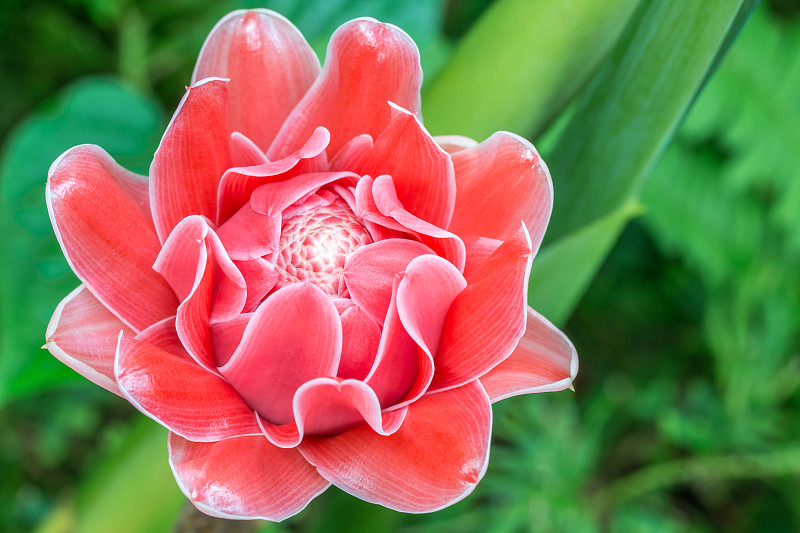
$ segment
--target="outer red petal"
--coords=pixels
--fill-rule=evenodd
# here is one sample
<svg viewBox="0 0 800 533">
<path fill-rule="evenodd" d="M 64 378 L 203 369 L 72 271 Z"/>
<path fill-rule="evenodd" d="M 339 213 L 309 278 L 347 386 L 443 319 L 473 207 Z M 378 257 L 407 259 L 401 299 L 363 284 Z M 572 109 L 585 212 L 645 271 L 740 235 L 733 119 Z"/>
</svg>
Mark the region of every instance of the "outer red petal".
<svg viewBox="0 0 800 533">
<path fill-rule="evenodd" d="M 68 150 L 52 164 L 48 178 L 46 198 L 52 224 L 63 251 L 72 269 L 102 303 L 136 332 L 174 313 L 177 303 L 168 283 L 151 268 L 161 248 L 139 190 L 129 185 L 135 181 L 130 173 L 115 163 L 111 157 L 97 146 L 83 145 Z"/>
<path fill-rule="evenodd" d="M 457 190 L 456 206 L 452 221 L 448 229 L 461 236 L 483 236 L 505 241 L 517 232 L 520 219 L 525 222 L 531 237 L 533 252 L 537 251 L 548 223 L 553 206 L 553 191 L 549 171 L 532 144 L 519 136 L 506 132 L 497 132 L 479 145 L 456 152 L 452 156 L 455 167 Z"/>
<path fill-rule="evenodd" d="M 208 443 L 190 442 L 171 432 L 169 439 L 170 464 L 180 488 L 196 507 L 206 514 L 227 519 L 258 519 L 281 521 L 301 511 L 312 500 L 330 486 L 302 456 L 297 450 L 275 447 L 262 436 L 237 438 Z"/>
<path fill-rule="evenodd" d="M 174 432 L 194 441 L 212 441 L 239 436 L 260 434 L 255 414 L 224 379 L 200 367 L 192 360 L 170 353 L 143 341 L 120 337 L 115 362 L 115 375 L 125 397 L 138 409 Z"/>
<path fill-rule="evenodd" d="M 525 226 L 521 225 L 518 234 L 501 245 L 467 280 L 467 288 L 456 297 L 445 320 L 440 349 L 435 361 L 436 371 L 430 391 L 436 391 L 456 387 L 480 377 L 509 356 L 524 333 L 527 307 L 527 285 L 533 255 Z"/>
<path fill-rule="evenodd" d="M 298 148 L 316 126 L 324 126 L 332 133 L 329 154 L 334 154 L 350 139 L 361 134 L 369 134 L 375 139 L 390 122 L 391 112 L 387 102 L 392 101 L 415 114 L 419 112 L 419 94 L 422 78 L 418 49 L 412 39 L 397 27 L 368 18 L 360 18 L 345 23 L 331 37 L 322 73 L 287 119 L 267 153 L 271 161 L 287 155 Z"/>
<path fill-rule="evenodd" d="M 189 87 L 165 132 L 150 168 L 150 197 L 154 220 L 159 237 L 163 243 L 177 223 L 185 217 L 191 215 L 201 215 L 216 221 L 218 185 L 223 174 L 231 165 L 227 102 L 228 94 L 227 81 L 216 78 L 207 78 Z"/>
<path fill-rule="evenodd" d="M 265 152 L 289 113 L 306 92 L 320 72 L 319 60 L 300 32 L 285 17 L 266 9 L 238 10 L 230 13 L 216 24 L 203 45 L 192 78 L 193 83 L 208 77 L 230 78 L 229 95 L 229 130 L 241 132 L 254 141 Z"/>
<path fill-rule="evenodd" d="M 305 383 L 298 389 L 293 398 L 294 421 L 283 425 L 276 425 L 259 418 L 259 423 L 267 438 L 275 445 L 284 448 L 296 447 L 305 437 L 335 435 L 365 422 L 372 430 L 381 435 L 389 435 L 397 431 L 406 416 L 407 410 L 403 409 L 382 413 L 379 401 L 374 391 L 367 385 L 361 381 L 351 379 L 341 380 L 334 378 L 316 378 Z"/>
<path fill-rule="evenodd" d="M 472 491 L 485 472 L 488 461 L 492 414 L 488 395 L 476 381 L 450 391 L 426 396 L 410 406 L 405 420 L 397 432 L 387 437 L 379 435 L 366 426 L 359 426 L 337 436 L 321 439 L 306 439 L 299 447 L 300 452 L 316 467 L 321 475 L 343 490 L 361 499 L 403 512 L 418 513 L 435 511 L 461 500 Z"/>
<path fill-rule="evenodd" d="M 400 201 L 408 211 L 420 218 L 444 229 L 450 223 L 456 199 L 456 190 L 453 164 L 449 154 L 439 147 L 414 114 L 392 103 L 392 121 L 375 141 L 374 146 L 364 137 L 357 137 L 355 142 L 348 143 L 348 153 L 340 152 L 332 162 L 337 164 L 336 170 L 349 170 L 364 175 L 378 176 L 384 174 L 391 175 Z"/>
<path fill-rule="evenodd" d="M 88 290 L 84 285 L 80 285 L 59 303 L 47 327 L 45 347 L 59 360 L 94 383 L 118 395 L 121 393 L 114 377 L 114 359 L 118 337 L 121 331 L 127 336 L 133 336 L 134 332 L 107 309 Z"/>
<path fill-rule="evenodd" d="M 337 376 L 344 379 L 350 378 L 361 380 L 365 379 L 371 369 L 378 350 L 381 334 L 380 326 L 362 309 L 355 304 L 341 312 L 340 318 L 342 322 L 343 338 L 342 353 Z"/>
<path fill-rule="evenodd" d="M 575 348 L 566 336 L 546 319 L 528 306 L 526 331 L 516 348 L 509 357 L 479 379 L 493 402 L 521 394 L 558 391 L 571 387 L 578 370 L 578 357 Z"/>
<path fill-rule="evenodd" d="M 283 424 L 293 420 L 292 399 L 299 386 L 311 379 L 324 376 L 335 376 L 341 355 L 342 339 L 341 321 L 334 305 L 322 290 L 308 283 L 298 283 L 281 288 L 265 300 L 255 312 L 246 328 L 241 343 L 228 362 L 219 369 L 222 374 L 257 412 L 272 423 Z"/>
</svg>

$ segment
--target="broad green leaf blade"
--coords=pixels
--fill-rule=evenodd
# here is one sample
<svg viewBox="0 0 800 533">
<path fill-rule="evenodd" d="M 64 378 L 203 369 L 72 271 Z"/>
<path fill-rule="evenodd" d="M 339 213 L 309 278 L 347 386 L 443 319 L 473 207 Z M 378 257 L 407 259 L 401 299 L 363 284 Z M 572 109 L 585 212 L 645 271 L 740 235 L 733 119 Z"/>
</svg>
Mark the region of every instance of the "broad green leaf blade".
<svg viewBox="0 0 800 533">
<path fill-rule="evenodd" d="M 188 502 L 176 484 L 169 466 L 167 452 L 167 430 L 148 419 L 140 417 L 137 423 L 128 429 L 121 446 L 101 462 L 96 467 L 79 487 L 76 499 L 61 506 L 40 526 L 38 533 L 65 532 L 78 533 L 163 533 L 170 531 L 178 516 L 180 509 Z"/>
<path fill-rule="evenodd" d="M 742 0 L 655 0 L 642 3 L 611 54 L 592 81 L 548 161 L 553 176 L 556 193 L 552 223 L 548 233 L 548 241 L 552 242 L 574 230 L 615 210 L 634 194 L 669 141 L 718 55 L 739 12 Z"/>
<path fill-rule="evenodd" d="M 92 79 L 80 82 L 65 91 L 45 110 L 20 126 L 10 137 L 4 150 L 0 170 L 0 258 L 0 405 L 12 398 L 43 390 L 56 385 L 82 378 L 41 349 L 48 320 L 58 302 L 80 283 L 68 267 L 53 233 L 44 201 L 44 187 L 49 166 L 65 150 L 77 144 L 92 143 L 101 145 L 124 166 L 139 172 L 146 172 L 161 131 L 161 113 L 153 102 L 111 80 Z"/>
<path fill-rule="evenodd" d="M 435 134 L 462 134 L 481 140 L 498 130 L 507 130 L 525 135 L 538 130 L 551 121 L 581 87 L 613 45 L 638 0 L 499 0 L 493 4 L 459 44 L 451 60 L 423 95 L 423 108 L 426 126 Z"/>
<path fill-rule="evenodd" d="M 603 258 L 609 253 L 615 242 L 618 235 L 630 219 L 640 214 L 642 210 L 640 204 L 632 202 L 612 213 L 572 233 L 540 251 L 533 263 L 528 293 L 530 305 L 553 322 L 559 324 L 564 323 L 593 278 L 601 263 L 597 258 Z M 588 268 L 589 264 L 595 268 Z"/>
</svg>

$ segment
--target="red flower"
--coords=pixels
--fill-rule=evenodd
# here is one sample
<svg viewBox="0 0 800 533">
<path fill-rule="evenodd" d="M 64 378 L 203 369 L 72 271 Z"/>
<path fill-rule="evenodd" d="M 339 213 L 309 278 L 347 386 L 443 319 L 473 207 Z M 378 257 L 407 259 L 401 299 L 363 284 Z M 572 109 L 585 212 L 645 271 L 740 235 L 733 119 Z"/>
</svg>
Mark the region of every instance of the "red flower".
<svg viewBox="0 0 800 533">
<path fill-rule="evenodd" d="M 470 493 L 487 468 L 493 401 L 518 394 L 567 388 L 577 372 L 576 352 L 566 337 L 526 305 L 528 272 L 551 212 L 552 188 L 548 171 L 530 142 L 502 131 L 479 144 L 462 137 L 431 138 L 419 119 L 420 66 L 416 44 L 398 28 L 365 18 L 347 22 L 332 36 L 324 69 L 300 33 L 285 18 L 266 10 L 232 12 L 213 29 L 200 54 L 192 81 L 155 154 L 148 179 L 125 171 L 97 146 L 77 146 L 58 158 L 49 172 L 47 200 L 53 226 L 68 261 L 83 283 L 58 306 L 47 332 L 47 347 L 57 358 L 169 428 L 170 463 L 180 487 L 200 510 L 219 517 L 281 520 L 298 512 L 332 483 L 359 498 L 405 512 L 428 512 L 450 505 Z"/>
</svg>

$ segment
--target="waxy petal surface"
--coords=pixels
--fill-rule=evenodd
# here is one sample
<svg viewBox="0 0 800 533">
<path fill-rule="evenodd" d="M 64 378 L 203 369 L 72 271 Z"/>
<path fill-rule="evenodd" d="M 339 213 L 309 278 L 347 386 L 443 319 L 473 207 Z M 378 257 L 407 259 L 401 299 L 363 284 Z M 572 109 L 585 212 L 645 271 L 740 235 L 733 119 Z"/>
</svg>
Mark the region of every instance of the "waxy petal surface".
<svg viewBox="0 0 800 533">
<path fill-rule="evenodd" d="M 296 392 L 293 401 L 294 422 L 282 425 L 276 425 L 259 418 L 259 423 L 270 442 L 282 448 L 296 447 L 306 437 L 321 437 L 335 435 L 358 425 L 366 423 L 372 430 L 381 435 L 389 435 L 397 431 L 406 416 L 407 410 L 403 408 L 382 414 L 379 401 L 374 391 L 362 381 L 350 379 L 344 380 L 333 378 L 316 378 L 303 384 Z"/>
<path fill-rule="evenodd" d="M 208 78 L 194 84 L 188 88 L 166 131 L 156 152 L 150 168 L 150 198 L 154 221 L 160 240 L 164 242 L 174 227 L 186 216 L 201 215 L 215 222 L 217 211 L 217 190 L 222 175 L 230 166 L 230 136 L 227 123 L 228 117 L 227 103 L 228 93 L 227 81 L 216 78 Z"/>
<path fill-rule="evenodd" d="M 325 151 L 330 139 L 330 133 L 324 128 L 318 127 L 297 151 L 281 159 L 254 166 L 236 167 L 228 169 L 220 179 L 218 195 L 218 216 L 217 221 L 220 225 L 227 220 L 250 200 L 251 195 L 258 187 L 267 183 L 282 181 L 305 173 L 322 171 L 327 169 L 327 159 Z"/>
<path fill-rule="evenodd" d="M 80 285 L 59 303 L 51 319 L 46 332 L 46 348 L 59 360 L 94 383 L 118 395 L 122 395 L 114 376 L 114 360 L 117 342 L 120 332 L 127 336 L 133 336 L 134 332 L 105 307 L 84 285 Z"/>
<path fill-rule="evenodd" d="M 371 318 L 365 311 L 355 304 L 341 312 L 340 318 L 342 323 L 343 338 L 342 353 L 337 376 L 344 379 L 350 378 L 361 380 L 365 379 L 371 369 L 378 350 L 381 336 L 381 329 L 377 322 Z"/>
<path fill-rule="evenodd" d="M 400 408 L 417 399 L 424 393 L 431 381 L 434 371 L 432 358 L 418 347 L 414 340 L 405 329 L 398 313 L 397 304 L 398 289 L 403 276 L 399 273 L 394 279 L 392 295 L 382 332 L 377 354 L 372 368 L 364 381 L 375 391 L 383 408 Z"/>
<path fill-rule="evenodd" d="M 467 279 L 467 288 L 455 298 L 445 320 L 440 349 L 436 357 L 436 374 L 431 385 L 431 391 L 453 388 L 476 379 L 504 360 L 513 351 L 524 332 L 527 313 L 527 286 L 533 254 L 525 227 L 521 225 L 517 235 L 505 242 Z"/>
<path fill-rule="evenodd" d="M 198 509 L 212 516 L 229 519 L 258 519 L 281 521 L 301 511 L 312 500 L 330 486 L 302 456 L 296 449 L 282 449 L 271 444 L 263 436 L 234 438 L 211 443 L 191 442 L 171 432 L 168 442 L 171 467 L 181 489 Z"/>
<path fill-rule="evenodd" d="M 386 239 L 359 248 L 346 258 L 343 274 L 346 285 L 352 299 L 362 309 L 378 324 L 383 324 L 391 299 L 394 276 L 403 271 L 412 260 L 421 255 L 434 253 L 430 248 L 419 242 L 405 239 Z"/>
<path fill-rule="evenodd" d="M 376 138 L 391 121 L 391 109 L 387 102 L 392 101 L 415 114 L 419 112 L 419 92 L 422 80 L 418 49 L 412 39 L 397 27 L 368 18 L 360 18 L 345 23 L 331 36 L 322 73 L 287 119 L 267 153 L 270 160 L 276 160 L 296 150 L 316 126 L 325 126 L 331 133 L 330 154 L 334 154 L 353 137 L 364 133 Z"/>
<path fill-rule="evenodd" d="M 578 357 L 575 348 L 567 337 L 544 317 L 529 307 L 527 311 L 526 330 L 518 345 L 509 357 L 479 379 L 493 402 L 521 394 L 558 391 L 571 387 L 578 370 Z"/>
<path fill-rule="evenodd" d="M 497 132 L 479 145 L 456 152 L 452 156 L 455 167 L 457 194 L 455 210 L 449 230 L 461 236 L 482 236 L 505 241 L 517 232 L 520 220 L 524 221 L 530 234 L 534 253 L 538 250 L 551 214 L 553 202 L 553 190 L 549 171 L 533 145 L 522 137 L 506 132 Z"/>
<path fill-rule="evenodd" d="M 229 78 L 229 130 L 243 132 L 264 151 L 268 148 L 289 113 L 306 92 L 320 72 L 319 60 L 303 36 L 292 23 L 278 13 L 265 9 L 233 11 L 218 22 L 207 38 L 199 55 L 192 78 L 193 83 L 208 77 Z"/>
<path fill-rule="evenodd" d="M 400 201 L 407 210 L 422 219 L 445 229 L 450 222 L 456 199 L 456 190 L 453 164 L 449 155 L 437 145 L 416 116 L 412 113 L 392 104 L 392 120 L 383 132 L 378 136 L 373 145 L 361 137 L 357 137 L 342 150 L 333 161 L 339 170 L 349 170 L 364 175 L 378 176 L 385 174 L 391 175 Z"/>
<path fill-rule="evenodd" d="M 191 216 L 182 220 L 170 234 L 154 266 L 170 283 L 181 301 L 177 311 L 176 324 L 178 334 L 187 350 L 198 364 L 214 372 L 216 368 L 210 332 L 210 323 L 217 321 L 225 322 L 234 318 L 245 308 L 247 290 L 244 279 L 227 254 L 219 239 L 202 216 Z"/>
<path fill-rule="evenodd" d="M 245 435 L 260 435 L 260 430 L 254 413 L 224 379 L 198 366 L 194 361 L 178 356 L 143 341 L 120 337 L 115 364 L 115 375 L 124 396 L 141 411 L 174 432 L 190 440 L 207 442 Z"/>
<path fill-rule="evenodd" d="M 322 290 L 308 283 L 297 283 L 281 288 L 265 300 L 252 316 L 239 346 L 226 364 L 219 369 L 222 374 L 253 409 L 270 422 L 280 425 L 293 421 L 292 402 L 295 391 L 305 382 L 318 377 L 335 376 L 341 355 L 342 341 L 341 321 L 334 305 Z"/>
<path fill-rule="evenodd" d="M 410 406 L 402 426 L 392 436 L 381 436 L 364 424 L 340 435 L 323 439 L 306 439 L 298 448 L 307 460 L 317 467 L 320 474 L 339 488 L 361 499 L 403 512 L 418 513 L 435 511 L 461 500 L 472 491 L 485 472 L 488 461 L 492 416 L 489 398 L 479 383 L 475 381 L 451 391 L 425 396 Z"/>
<path fill-rule="evenodd" d="M 141 196 L 131 192 L 130 173 L 118 165 L 99 146 L 83 145 L 68 150 L 53 163 L 49 173 L 46 194 L 47 205 L 54 230 L 67 260 L 78 277 L 97 298 L 120 319 L 135 331 L 140 331 L 151 324 L 174 314 L 178 303 L 168 284 L 152 267 L 161 247 Z"/>
</svg>

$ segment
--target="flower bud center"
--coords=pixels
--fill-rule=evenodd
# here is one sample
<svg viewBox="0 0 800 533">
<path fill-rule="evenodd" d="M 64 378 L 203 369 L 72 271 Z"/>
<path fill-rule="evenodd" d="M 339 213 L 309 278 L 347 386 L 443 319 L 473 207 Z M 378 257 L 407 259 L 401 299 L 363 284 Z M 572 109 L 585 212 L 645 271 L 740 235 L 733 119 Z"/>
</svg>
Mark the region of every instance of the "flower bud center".
<svg viewBox="0 0 800 533">
<path fill-rule="evenodd" d="M 287 219 L 282 224 L 279 247 L 275 268 L 279 276 L 275 289 L 297 282 L 308 282 L 317 286 L 331 296 L 340 296 L 344 289 L 341 279 L 346 255 L 367 244 L 372 243 L 372 238 L 358 218 L 344 201 L 338 200 L 330 204 L 314 208 Z"/>
</svg>

